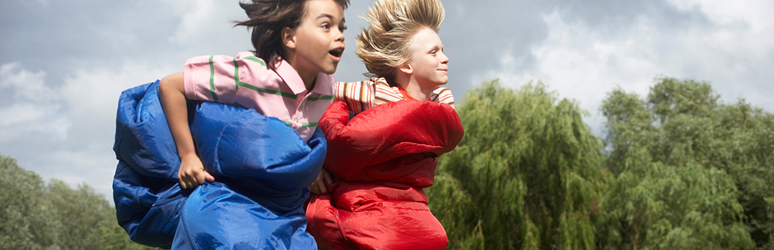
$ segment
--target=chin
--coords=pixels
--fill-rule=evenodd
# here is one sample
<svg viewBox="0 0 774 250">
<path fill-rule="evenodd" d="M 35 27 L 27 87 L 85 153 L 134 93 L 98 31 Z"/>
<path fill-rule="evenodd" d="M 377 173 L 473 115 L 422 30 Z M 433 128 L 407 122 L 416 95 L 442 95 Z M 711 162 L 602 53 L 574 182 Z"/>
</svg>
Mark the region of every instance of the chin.
<svg viewBox="0 0 774 250">
<path fill-rule="evenodd" d="M 334 74 L 336 72 L 337 68 L 337 64 L 334 64 L 324 69 L 323 73 L 328 74 Z"/>
<path fill-rule="evenodd" d="M 326 70 L 321 73 L 330 74 L 328 75 L 333 74 L 336 72 L 337 68 L 333 68 L 332 70 Z"/>
</svg>

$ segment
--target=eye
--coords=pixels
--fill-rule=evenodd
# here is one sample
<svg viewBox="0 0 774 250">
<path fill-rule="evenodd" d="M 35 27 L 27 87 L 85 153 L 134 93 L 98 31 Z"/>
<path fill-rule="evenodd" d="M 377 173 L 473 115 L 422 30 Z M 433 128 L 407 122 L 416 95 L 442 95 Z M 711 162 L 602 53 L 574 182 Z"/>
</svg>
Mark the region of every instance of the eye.
<svg viewBox="0 0 774 250">
<path fill-rule="evenodd" d="M 347 30 L 348 27 L 346 25 L 343 25 L 339 26 L 340 31 L 343 32 L 346 30 Z"/>
<path fill-rule="evenodd" d="M 326 23 L 325 23 L 321 25 L 321 28 L 326 29 L 330 29 L 330 24 Z"/>
</svg>

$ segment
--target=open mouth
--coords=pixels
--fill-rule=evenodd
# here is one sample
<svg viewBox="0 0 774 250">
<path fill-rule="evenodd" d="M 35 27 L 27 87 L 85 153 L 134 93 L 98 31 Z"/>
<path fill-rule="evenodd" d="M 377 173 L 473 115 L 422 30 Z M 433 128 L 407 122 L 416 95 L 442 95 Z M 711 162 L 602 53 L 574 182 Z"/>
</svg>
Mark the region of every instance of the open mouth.
<svg viewBox="0 0 774 250">
<path fill-rule="evenodd" d="M 330 49 L 329 54 L 330 54 L 335 57 L 337 57 L 337 58 L 342 56 L 344 49 L 345 48 L 339 48 L 331 50 Z"/>
</svg>

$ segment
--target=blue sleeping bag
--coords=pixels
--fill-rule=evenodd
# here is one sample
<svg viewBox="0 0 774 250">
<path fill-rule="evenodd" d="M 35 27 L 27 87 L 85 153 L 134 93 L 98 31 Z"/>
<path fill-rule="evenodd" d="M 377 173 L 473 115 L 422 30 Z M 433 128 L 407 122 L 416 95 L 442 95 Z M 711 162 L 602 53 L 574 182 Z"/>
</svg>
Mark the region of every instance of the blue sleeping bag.
<svg viewBox="0 0 774 250">
<path fill-rule="evenodd" d="M 315 241 L 306 231 L 306 220 L 302 204 L 309 194 L 308 187 L 316 178 L 321 168 L 326 151 L 326 142 L 323 134 L 318 128 L 309 142 L 305 143 L 293 129 L 277 119 L 260 115 L 253 110 L 206 102 L 189 104 L 189 114 L 192 134 L 199 154 L 207 171 L 215 177 L 215 181 L 206 183 L 193 190 L 181 190 L 178 184 L 177 175 L 180 162 L 158 96 L 158 81 L 123 91 L 119 101 L 114 150 L 119 161 L 113 181 L 114 198 L 118 222 L 135 242 L 150 246 L 181 249 L 316 249 Z"/>
</svg>

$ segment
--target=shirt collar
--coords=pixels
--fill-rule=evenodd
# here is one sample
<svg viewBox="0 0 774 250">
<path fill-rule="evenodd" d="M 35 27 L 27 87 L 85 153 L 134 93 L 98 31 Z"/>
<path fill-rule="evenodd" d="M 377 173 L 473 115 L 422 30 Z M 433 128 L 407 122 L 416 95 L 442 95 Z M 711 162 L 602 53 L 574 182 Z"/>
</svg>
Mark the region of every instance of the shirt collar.
<svg viewBox="0 0 774 250">
<path fill-rule="evenodd" d="M 293 94 L 298 95 L 307 90 L 301 78 L 297 72 L 288 62 L 281 58 L 275 67 L 275 70 L 282 80 L 286 83 L 293 93 Z"/>
<path fill-rule="evenodd" d="M 306 87 L 303 82 L 300 76 L 297 72 L 288 62 L 283 59 L 281 59 L 276 67 L 276 72 L 289 87 L 293 93 L 293 94 L 298 95 L 306 91 Z M 315 79 L 315 83 L 312 92 L 322 95 L 333 95 L 333 86 L 335 82 L 335 78 L 331 75 L 319 72 Z"/>
<path fill-rule="evenodd" d="M 334 95 L 334 88 L 336 81 L 333 75 L 322 73 L 318 73 L 315 79 L 315 84 L 312 90 L 312 92 L 322 95 Z"/>
</svg>

